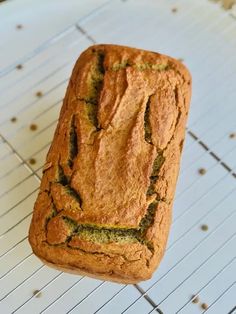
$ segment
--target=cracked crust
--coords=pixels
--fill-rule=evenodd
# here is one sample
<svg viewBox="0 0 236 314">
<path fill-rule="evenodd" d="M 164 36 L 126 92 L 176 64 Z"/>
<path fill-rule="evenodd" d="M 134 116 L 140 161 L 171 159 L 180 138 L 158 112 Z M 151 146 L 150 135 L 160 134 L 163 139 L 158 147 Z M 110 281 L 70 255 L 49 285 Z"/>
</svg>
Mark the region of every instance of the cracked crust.
<svg viewBox="0 0 236 314">
<path fill-rule="evenodd" d="M 114 45 L 97 45 L 89 48 L 81 54 L 74 68 L 61 111 L 58 125 L 47 157 L 39 194 L 35 204 L 34 211 L 29 233 L 29 240 L 35 254 L 47 264 L 61 270 L 107 280 L 125 283 L 136 283 L 150 278 L 163 256 L 168 236 L 171 219 L 171 211 L 183 143 L 191 91 L 191 77 L 186 68 L 178 61 L 169 57 L 152 52 Z"/>
</svg>

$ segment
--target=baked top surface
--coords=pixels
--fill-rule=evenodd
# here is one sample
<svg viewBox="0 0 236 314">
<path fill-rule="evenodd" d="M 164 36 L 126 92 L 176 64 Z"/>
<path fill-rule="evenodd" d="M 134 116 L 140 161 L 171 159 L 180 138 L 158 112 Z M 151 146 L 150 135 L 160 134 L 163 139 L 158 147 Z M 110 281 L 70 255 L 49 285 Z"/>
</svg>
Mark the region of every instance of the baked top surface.
<svg viewBox="0 0 236 314">
<path fill-rule="evenodd" d="M 99 250 L 108 252 L 116 248 L 119 255 L 132 245 L 135 252 L 145 247 L 146 254 L 152 256 L 157 241 L 163 237 L 163 246 L 166 241 L 169 223 L 164 224 L 166 229 L 156 237 L 157 225 L 165 214 L 169 216 L 178 172 L 180 155 L 183 143 L 185 122 L 188 111 L 190 92 L 190 75 L 182 64 L 171 58 L 155 53 L 126 47 L 110 45 L 97 45 L 89 48 L 79 58 L 74 68 L 64 101 L 54 139 L 48 154 L 38 199 L 35 206 L 34 220 L 39 223 L 38 230 L 44 243 L 70 248 L 78 248 L 90 252 Z M 40 207 L 44 212 L 38 212 Z"/>
</svg>

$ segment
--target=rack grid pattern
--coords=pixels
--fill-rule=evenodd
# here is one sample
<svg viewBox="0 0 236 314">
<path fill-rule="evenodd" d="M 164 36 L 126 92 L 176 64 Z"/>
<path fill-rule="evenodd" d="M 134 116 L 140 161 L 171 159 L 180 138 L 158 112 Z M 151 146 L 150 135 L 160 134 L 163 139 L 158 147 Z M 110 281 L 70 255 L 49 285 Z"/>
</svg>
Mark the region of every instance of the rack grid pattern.
<svg viewBox="0 0 236 314">
<path fill-rule="evenodd" d="M 192 1 L 182 0 L 174 1 L 116 0 L 107 2 L 55 36 L 26 56 L 0 71 L 0 208 L 0 313 L 141 313 L 188 314 L 207 313 L 211 314 L 236 313 L 236 155 L 236 22 L 234 17 L 208 1 Z M 91 44 L 109 42 L 149 49 L 184 59 L 193 76 L 193 96 L 185 144 L 173 211 L 173 222 L 165 256 L 160 266 L 151 280 L 135 285 L 121 285 L 63 273 L 47 268 L 33 255 L 27 240 L 28 229 L 46 155 L 52 138 L 70 74 L 74 63 L 80 53 Z M 191 295 L 198 295 L 200 300 L 198 304 L 191 303 Z M 198 171 L 202 167 L 207 172 L 201 176 Z M 201 308 L 200 303 L 207 303 L 208 309 Z M 201 229 L 202 225 L 208 225 L 206 232 Z M 22 69 L 17 69 L 15 64 L 22 64 Z"/>
</svg>

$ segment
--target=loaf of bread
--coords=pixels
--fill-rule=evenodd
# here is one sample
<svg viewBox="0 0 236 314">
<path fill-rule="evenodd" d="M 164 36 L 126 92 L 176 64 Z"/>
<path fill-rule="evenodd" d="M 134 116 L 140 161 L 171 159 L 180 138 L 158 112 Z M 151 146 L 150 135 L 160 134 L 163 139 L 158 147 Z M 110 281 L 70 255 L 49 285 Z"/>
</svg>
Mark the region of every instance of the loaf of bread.
<svg viewBox="0 0 236 314">
<path fill-rule="evenodd" d="M 191 91 L 191 78 L 189 72 L 181 62 L 161 54 L 132 48 L 113 45 L 95 45 L 83 52 L 76 63 L 69 83 L 52 144 L 47 156 L 38 197 L 36 201 L 29 233 L 29 240 L 34 253 L 45 263 L 58 269 L 107 280 L 124 283 L 136 283 L 150 278 L 163 256 L 168 236 L 171 219 L 171 211 L 183 144 Z"/>
</svg>

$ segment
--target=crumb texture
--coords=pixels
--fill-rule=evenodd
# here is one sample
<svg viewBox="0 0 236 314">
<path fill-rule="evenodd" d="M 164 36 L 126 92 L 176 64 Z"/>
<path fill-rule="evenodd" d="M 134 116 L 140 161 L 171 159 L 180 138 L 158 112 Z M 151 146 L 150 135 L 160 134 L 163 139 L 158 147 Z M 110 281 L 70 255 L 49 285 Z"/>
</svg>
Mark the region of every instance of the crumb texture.
<svg viewBox="0 0 236 314">
<path fill-rule="evenodd" d="M 69 83 L 52 144 L 48 153 L 38 197 L 35 205 L 29 238 L 33 251 L 42 259 L 55 266 L 101 278 L 121 282 L 136 282 L 149 278 L 163 256 L 171 219 L 171 211 L 184 137 L 184 132 L 190 99 L 191 79 L 189 73 L 181 62 L 160 54 L 126 47 L 110 45 L 97 45 L 89 48 L 82 53 L 75 66 Z"/>
</svg>

